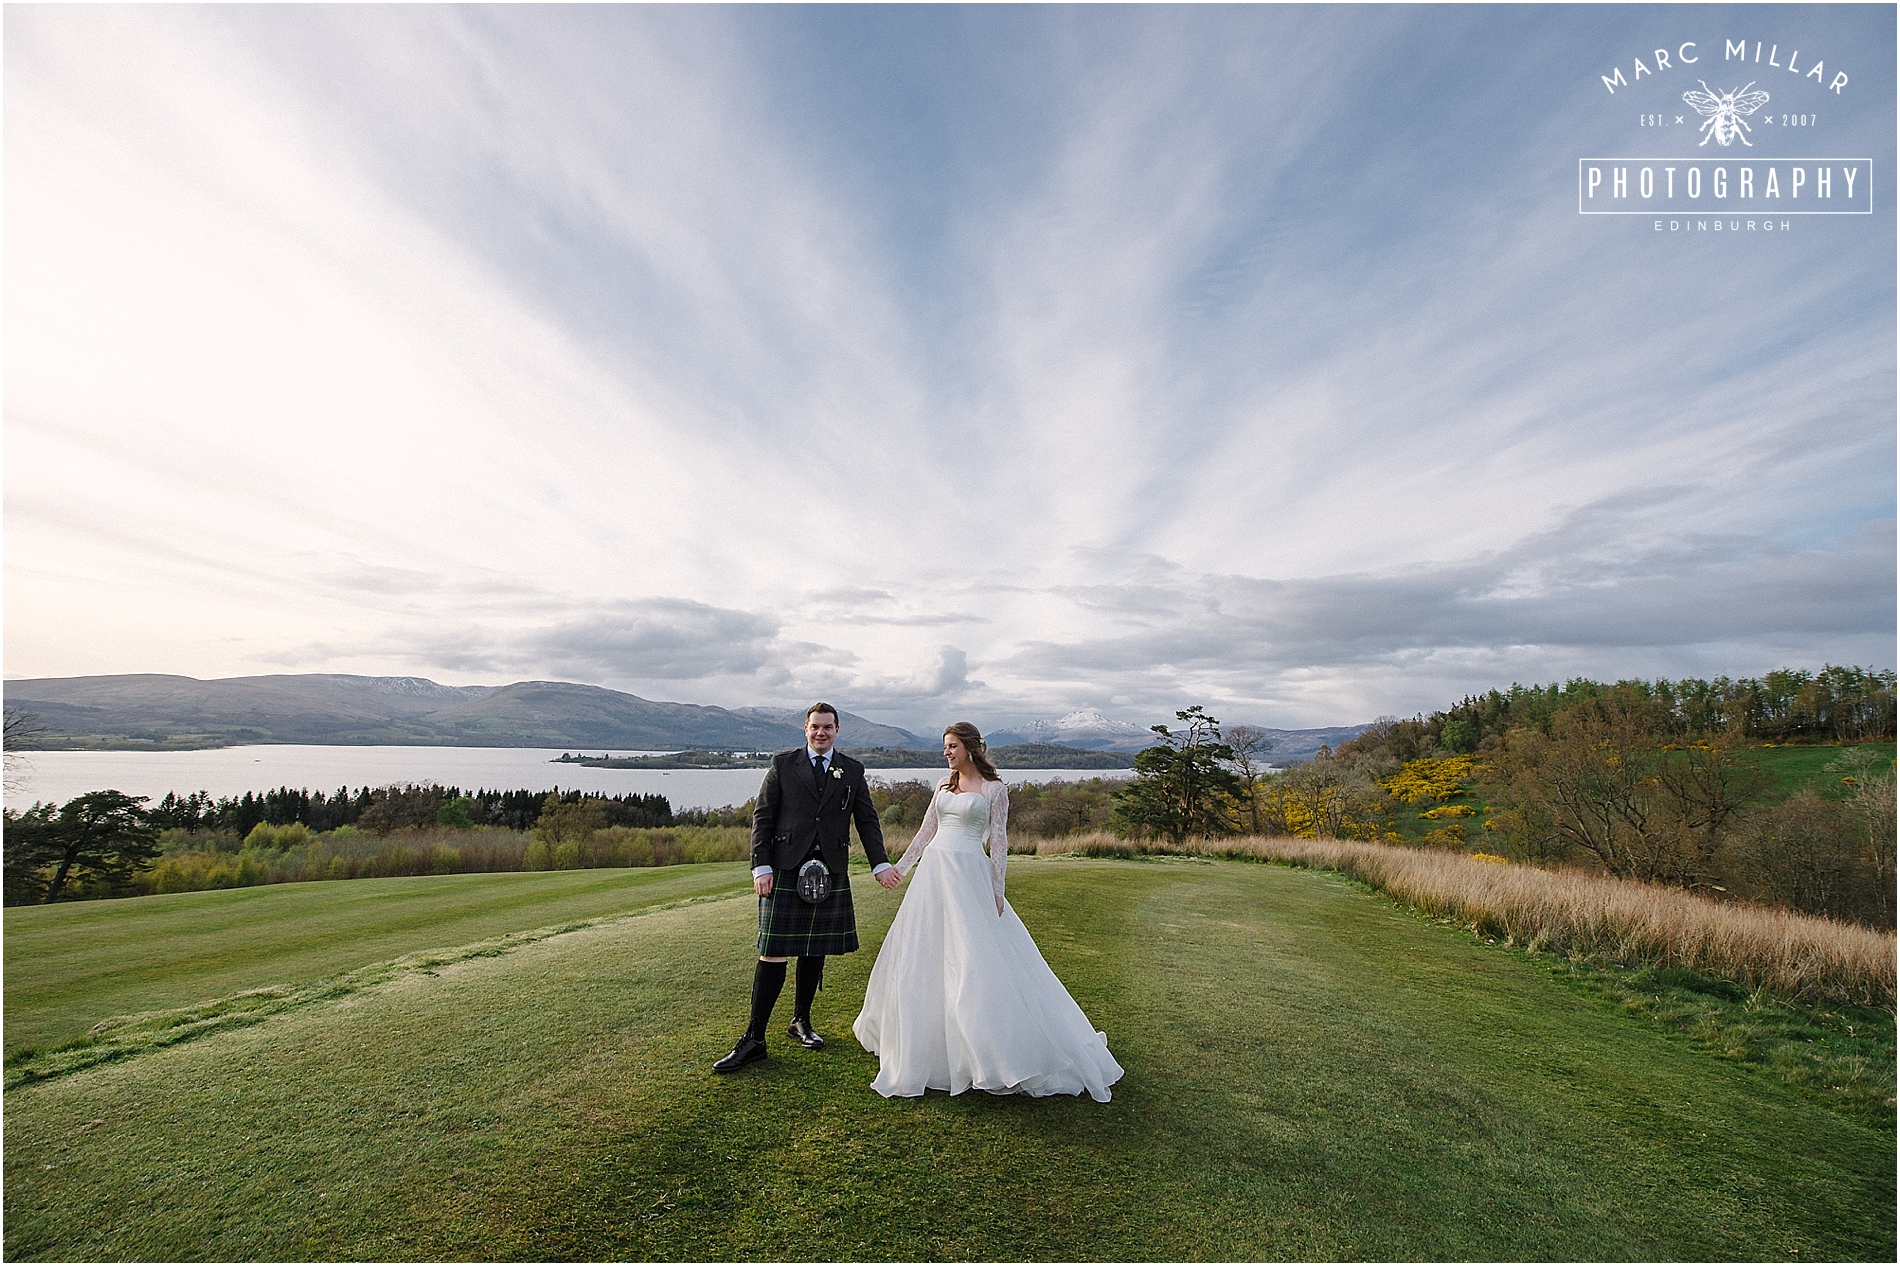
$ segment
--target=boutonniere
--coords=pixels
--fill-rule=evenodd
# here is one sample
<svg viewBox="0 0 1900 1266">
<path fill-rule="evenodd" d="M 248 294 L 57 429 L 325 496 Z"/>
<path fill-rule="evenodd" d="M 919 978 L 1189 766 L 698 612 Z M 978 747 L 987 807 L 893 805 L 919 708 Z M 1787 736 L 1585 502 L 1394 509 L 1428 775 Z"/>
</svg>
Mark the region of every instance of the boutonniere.
<svg viewBox="0 0 1900 1266">
<path fill-rule="evenodd" d="M 830 772 L 833 779 L 838 779 L 842 777 L 842 770 L 838 768 L 833 768 Z"/>
</svg>

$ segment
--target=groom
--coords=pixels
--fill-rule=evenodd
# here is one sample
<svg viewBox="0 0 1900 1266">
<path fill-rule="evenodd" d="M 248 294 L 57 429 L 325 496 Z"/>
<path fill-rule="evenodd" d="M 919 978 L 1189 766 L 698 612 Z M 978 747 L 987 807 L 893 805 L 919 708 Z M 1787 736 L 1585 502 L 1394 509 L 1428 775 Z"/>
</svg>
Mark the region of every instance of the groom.
<svg viewBox="0 0 1900 1266">
<path fill-rule="evenodd" d="M 791 1036 L 807 1049 L 821 1049 L 825 1042 L 810 1026 L 810 1008 L 820 985 L 826 954 L 853 952 L 859 947 L 848 880 L 849 826 L 854 820 L 875 878 L 887 889 L 897 889 L 902 878 L 888 860 L 862 763 L 833 750 L 839 727 L 837 709 L 823 702 L 812 705 L 805 714 L 806 746 L 775 755 L 763 781 L 754 813 L 751 852 L 754 886 L 759 898 L 759 959 L 755 967 L 750 1025 L 733 1050 L 713 1065 L 716 1073 L 729 1073 L 766 1056 L 765 1035 L 784 982 L 788 957 L 798 957 Z M 799 869 L 815 859 L 829 872 L 831 891 L 822 902 L 809 903 L 797 893 Z"/>
</svg>

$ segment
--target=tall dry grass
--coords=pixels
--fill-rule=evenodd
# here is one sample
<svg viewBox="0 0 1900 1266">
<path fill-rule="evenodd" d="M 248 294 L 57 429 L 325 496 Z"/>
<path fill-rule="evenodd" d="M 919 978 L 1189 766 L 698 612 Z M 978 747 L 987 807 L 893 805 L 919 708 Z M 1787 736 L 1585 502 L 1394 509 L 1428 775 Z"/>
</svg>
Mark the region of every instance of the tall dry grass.
<svg viewBox="0 0 1900 1266">
<path fill-rule="evenodd" d="M 1894 934 L 1783 910 L 1714 900 L 1687 891 L 1573 870 L 1547 871 L 1523 865 L 1476 860 L 1463 854 L 1359 842 L 1272 837 L 1139 844 L 1098 833 L 1036 841 L 1036 853 L 1120 856 L 1162 852 L 1275 862 L 1340 872 L 1357 878 L 1426 914 L 1455 920 L 1473 931 L 1536 951 L 1602 959 L 1625 965 L 1685 969 L 1805 1001 L 1827 1001 L 1894 1010 L 1896 945 Z"/>
</svg>

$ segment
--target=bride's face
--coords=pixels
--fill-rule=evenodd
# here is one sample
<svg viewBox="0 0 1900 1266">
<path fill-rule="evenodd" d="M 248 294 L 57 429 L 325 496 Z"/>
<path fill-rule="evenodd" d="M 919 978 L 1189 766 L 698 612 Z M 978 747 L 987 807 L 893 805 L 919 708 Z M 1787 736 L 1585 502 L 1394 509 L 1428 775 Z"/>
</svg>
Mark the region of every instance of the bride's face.
<svg viewBox="0 0 1900 1266">
<path fill-rule="evenodd" d="M 951 769 L 963 769 L 971 766 L 966 750 L 960 740 L 953 734 L 945 734 L 943 741 L 943 750 L 946 763 Z"/>
</svg>

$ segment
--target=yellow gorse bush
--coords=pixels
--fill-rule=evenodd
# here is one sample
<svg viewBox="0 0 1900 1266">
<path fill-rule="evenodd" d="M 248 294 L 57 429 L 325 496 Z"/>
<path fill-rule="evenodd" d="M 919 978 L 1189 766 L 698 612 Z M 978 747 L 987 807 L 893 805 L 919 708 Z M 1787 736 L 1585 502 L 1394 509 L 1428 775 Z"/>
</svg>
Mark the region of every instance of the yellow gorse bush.
<svg viewBox="0 0 1900 1266">
<path fill-rule="evenodd" d="M 1330 812 L 1345 795 L 1343 789 L 1335 787 L 1323 788 L 1309 796 L 1304 796 L 1283 785 L 1267 784 L 1259 794 L 1262 817 L 1284 827 L 1287 833 L 1298 838 L 1317 839 Z M 1379 840 L 1389 838 L 1398 839 L 1386 830 L 1384 822 L 1378 818 L 1348 811 L 1340 816 L 1337 829 L 1339 838 Z"/>
<path fill-rule="evenodd" d="M 1398 773 L 1382 781 L 1381 785 L 1402 803 L 1411 804 L 1445 800 L 1462 793 L 1461 783 L 1475 777 L 1478 763 L 1475 757 L 1467 754 L 1441 758 L 1423 758 L 1407 762 Z"/>
</svg>

